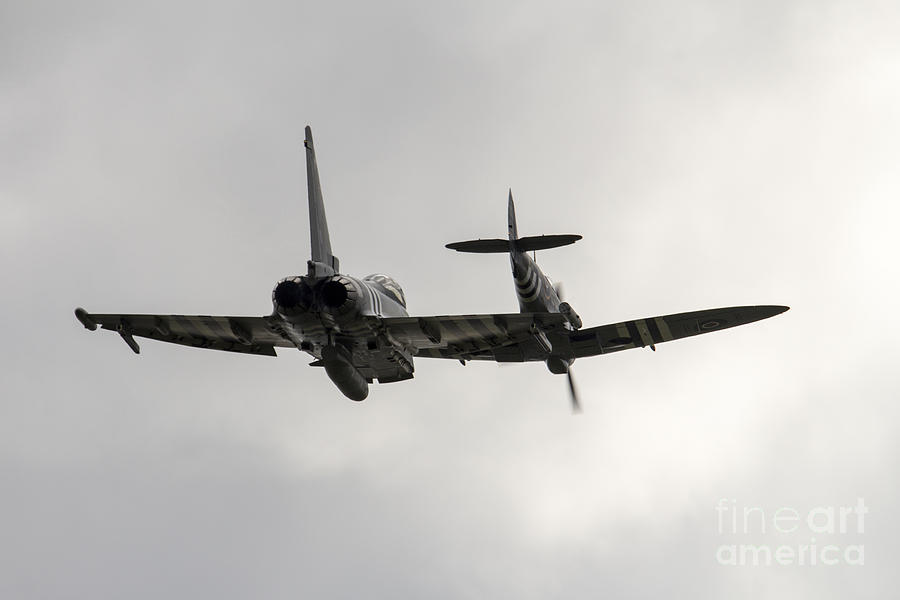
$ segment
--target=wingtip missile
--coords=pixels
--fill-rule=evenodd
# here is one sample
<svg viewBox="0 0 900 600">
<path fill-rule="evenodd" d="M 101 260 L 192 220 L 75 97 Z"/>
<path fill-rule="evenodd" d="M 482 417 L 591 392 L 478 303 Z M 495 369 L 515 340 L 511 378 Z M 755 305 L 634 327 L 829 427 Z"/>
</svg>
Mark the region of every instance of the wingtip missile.
<svg viewBox="0 0 900 600">
<path fill-rule="evenodd" d="M 74 310 L 76 317 L 82 324 L 85 328 L 91 331 L 95 331 L 98 326 L 96 322 L 92 319 L 90 315 L 85 309 L 79 307 Z"/>
</svg>

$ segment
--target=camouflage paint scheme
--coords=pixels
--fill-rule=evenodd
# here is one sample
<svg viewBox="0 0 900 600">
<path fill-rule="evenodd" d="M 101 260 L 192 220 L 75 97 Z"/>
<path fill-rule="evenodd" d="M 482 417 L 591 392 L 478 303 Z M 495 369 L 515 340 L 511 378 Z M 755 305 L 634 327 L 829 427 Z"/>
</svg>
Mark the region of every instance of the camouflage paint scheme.
<svg viewBox="0 0 900 600">
<path fill-rule="evenodd" d="M 76 317 L 89 330 L 100 328 L 118 332 L 135 353 L 140 352 L 135 336 L 188 346 L 251 354 L 276 356 L 275 347 L 298 348 L 316 359 L 310 365 L 322 367 L 346 397 L 360 401 L 368 395 L 368 384 L 402 381 L 413 377 L 415 357 L 506 362 L 544 361 L 553 373 L 568 374 L 576 409 L 577 401 L 569 367 L 575 359 L 640 347 L 655 348 L 655 344 L 759 321 L 788 310 L 785 306 L 747 306 L 704 310 L 629 321 L 581 329 L 581 318 L 559 296 L 558 291 L 527 252 L 575 243 L 581 236 L 568 234 L 519 238 L 512 192 L 508 200 L 508 239 L 474 240 L 446 245 L 460 252 L 508 252 L 520 311 L 516 313 L 409 317 L 403 290 L 391 277 L 377 273 L 360 279 L 340 273 L 338 260 L 332 253 L 311 130 L 307 126 L 305 139 L 311 240 L 311 255 L 305 275 L 286 276 L 273 289 L 273 312 L 266 316 L 204 316 L 125 314 L 95 314 L 76 308 Z"/>
</svg>

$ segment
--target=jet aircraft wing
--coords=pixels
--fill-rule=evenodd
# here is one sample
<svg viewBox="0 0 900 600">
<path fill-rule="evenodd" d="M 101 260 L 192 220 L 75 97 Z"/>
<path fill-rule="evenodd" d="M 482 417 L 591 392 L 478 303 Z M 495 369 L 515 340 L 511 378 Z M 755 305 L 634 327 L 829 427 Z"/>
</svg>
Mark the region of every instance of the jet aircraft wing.
<svg viewBox="0 0 900 600">
<path fill-rule="evenodd" d="M 293 343 L 279 334 L 266 317 L 202 316 L 131 314 L 90 314 L 82 309 L 76 309 L 76 315 L 85 327 L 92 330 L 98 327 L 119 332 L 130 348 L 138 354 L 140 349 L 134 338 L 136 336 L 193 347 L 261 355 L 276 356 L 274 346 L 294 347 Z"/>
<path fill-rule="evenodd" d="M 573 358 L 586 357 L 639 347 L 654 346 L 659 343 L 726 329 L 771 317 L 786 311 L 789 307 L 781 306 L 743 306 L 703 310 L 635 320 L 572 331 L 568 336 Z"/>
<path fill-rule="evenodd" d="M 565 331 L 566 318 L 558 313 L 511 313 L 505 314 L 457 315 L 414 317 L 381 318 L 380 323 L 390 335 L 399 341 L 416 349 L 415 356 L 438 358 L 449 358 L 461 360 L 501 360 L 522 361 L 521 357 L 515 359 L 517 347 L 524 343 L 536 343 L 535 339 Z M 505 359 L 504 348 L 514 350 L 513 358 Z"/>
</svg>

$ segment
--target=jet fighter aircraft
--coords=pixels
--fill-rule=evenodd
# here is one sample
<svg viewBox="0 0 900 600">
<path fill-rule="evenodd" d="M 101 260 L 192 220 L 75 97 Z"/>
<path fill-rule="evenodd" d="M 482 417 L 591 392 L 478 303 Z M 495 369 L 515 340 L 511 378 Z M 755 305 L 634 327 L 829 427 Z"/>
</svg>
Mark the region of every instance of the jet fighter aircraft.
<svg viewBox="0 0 900 600">
<path fill-rule="evenodd" d="M 479 239 L 446 245 L 459 252 L 508 253 L 520 311 L 516 313 L 409 317 L 403 290 L 393 279 L 380 273 L 358 278 L 341 273 L 338 259 L 332 253 L 311 129 L 307 125 L 305 135 L 311 252 L 305 275 L 288 276 L 277 283 L 272 293 L 273 311 L 269 316 L 199 316 L 132 314 L 94 314 L 77 307 L 74 315 L 90 331 L 98 327 L 117 332 L 135 353 L 141 352 L 135 336 L 188 346 L 275 357 L 275 347 L 296 348 L 315 358 L 309 365 L 321 368 L 345 396 L 357 402 L 366 399 L 370 382 L 393 383 L 413 378 L 416 357 L 494 361 L 501 363 L 544 361 L 551 373 L 567 375 L 574 410 L 580 409 L 570 368 L 576 359 L 641 347 L 654 348 L 659 343 L 733 327 L 764 319 L 789 310 L 784 306 L 746 306 L 703 310 L 583 328 L 581 319 L 527 253 L 571 244 L 582 238 L 573 234 L 518 237 L 512 192 L 508 200 L 508 239 Z"/>
</svg>

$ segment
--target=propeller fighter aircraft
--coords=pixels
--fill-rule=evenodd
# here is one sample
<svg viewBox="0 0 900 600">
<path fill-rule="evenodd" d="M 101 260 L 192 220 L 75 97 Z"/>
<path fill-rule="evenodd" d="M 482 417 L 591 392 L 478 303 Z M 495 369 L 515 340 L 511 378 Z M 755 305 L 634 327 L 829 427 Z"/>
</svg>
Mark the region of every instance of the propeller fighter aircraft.
<svg viewBox="0 0 900 600">
<path fill-rule="evenodd" d="M 527 253 L 572 244 L 582 236 L 569 234 L 518 237 L 512 192 L 508 201 L 508 239 L 479 239 L 446 245 L 459 252 L 508 253 L 520 311 L 516 313 L 409 317 L 403 290 L 391 277 L 377 273 L 360 279 L 341 273 L 338 259 L 332 253 L 311 129 L 307 125 L 305 135 L 311 252 L 306 274 L 286 277 L 272 291 L 273 311 L 269 316 L 199 316 L 132 314 L 94 314 L 77 307 L 75 317 L 89 330 L 100 328 L 117 332 L 135 353 L 141 352 L 135 336 L 188 346 L 276 357 L 275 347 L 296 348 L 313 356 L 312 366 L 321 367 L 344 395 L 355 401 L 365 400 L 371 382 L 388 383 L 413 378 L 416 357 L 494 361 L 499 363 L 544 362 L 552 373 L 567 375 L 574 410 L 580 407 L 570 369 L 575 359 L 648 346 L 654 351 L 656 344 L 754 322 L 789 310 L 784 306 L 745 306 L 695 311 L 583 328 L 581 319 Z"/>
</svg>

